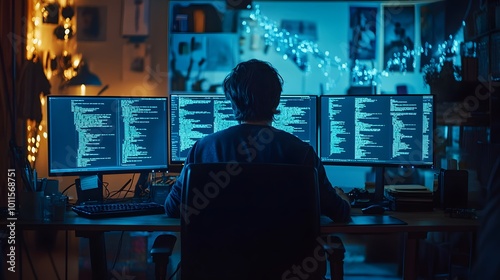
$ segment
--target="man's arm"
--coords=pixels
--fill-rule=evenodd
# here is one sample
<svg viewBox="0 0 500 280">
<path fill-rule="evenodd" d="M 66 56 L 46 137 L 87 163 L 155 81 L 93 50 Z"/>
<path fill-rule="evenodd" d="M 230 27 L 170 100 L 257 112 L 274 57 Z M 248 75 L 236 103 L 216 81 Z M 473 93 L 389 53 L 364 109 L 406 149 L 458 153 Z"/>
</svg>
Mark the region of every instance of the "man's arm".
<svg viewBox="0 0 500 280">
<path fill-rule="evenodd" d="M 166 199 L 164 204 L 166 216 L 174 218 L 179 218 L 180 216 L 180 209 L 181 197 L 183 182 L 183 171 L 181 171 L 181 173 L 174 184 L 173 185 Z"/>
<path fill-rule="evenodd" d="M 350 221 L 350 201 L 348 197 L 342 190 L 338 188 L 334 188 L 327 177 L 325 169 L 323 165 L 315 153 L 313 151 L 314 160 L 316 168 L 318 173 L 319 189 L 320 202 L 321 214 L 327 216 L 335 222 L 344 223 Z"/>
</svg>

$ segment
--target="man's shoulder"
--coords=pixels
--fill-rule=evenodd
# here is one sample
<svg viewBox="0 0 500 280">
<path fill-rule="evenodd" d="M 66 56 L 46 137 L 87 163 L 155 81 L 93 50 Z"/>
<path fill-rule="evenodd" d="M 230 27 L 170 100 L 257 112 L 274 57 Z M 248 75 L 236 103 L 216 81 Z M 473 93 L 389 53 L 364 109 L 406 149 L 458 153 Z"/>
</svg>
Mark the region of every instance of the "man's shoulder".
<svg viewBox="0 0 500 280">
<path fill-rule="evenodd" d="M 286 139 L 286 143 L 290 143 L 292 145 L 306 146 L 310 146 L 309 144 L 303 141 L 298 137 L 289 132 L 273 127 L 272 126 L 272 131 L 276 133 L 276 136 L 282 138 L 279 140 L 285 141 Z"/>
</svg>

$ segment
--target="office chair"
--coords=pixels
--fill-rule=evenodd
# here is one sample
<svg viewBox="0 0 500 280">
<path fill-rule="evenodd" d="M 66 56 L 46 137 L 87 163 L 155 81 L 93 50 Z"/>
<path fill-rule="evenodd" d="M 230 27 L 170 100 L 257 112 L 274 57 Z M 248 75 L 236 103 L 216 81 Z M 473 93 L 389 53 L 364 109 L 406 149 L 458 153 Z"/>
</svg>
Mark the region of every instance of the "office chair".
<svg viewBox="0 0 500 280">
<path fill-rule="evenodd" d="M 155 263 L 155 280 L 165 280 L 167 275 L 167 270 L 169 262 L 169 257 L 171 256 L 177 237 L 172 234 L 162 234 L 157 236 L 150 251 L 152 258 L 153 263 Z"/>
<path fill-rule="evenodd" d="M 323 279 L 326 271 L 326 252 L 330 262 L 333 280 L 343 279 L 343 258 L 345 250 L 341 240 L 335 236 L 329 236 L 328 242 L 320 241 L 320 231 L 317 177 L 314 167 L 280 164 L 224 163 L 207 163 L 186 165 L 185 180 L 181 204 L 181 256 L 180 273 L 181 279 L 306 279 Z"/>
</svg>

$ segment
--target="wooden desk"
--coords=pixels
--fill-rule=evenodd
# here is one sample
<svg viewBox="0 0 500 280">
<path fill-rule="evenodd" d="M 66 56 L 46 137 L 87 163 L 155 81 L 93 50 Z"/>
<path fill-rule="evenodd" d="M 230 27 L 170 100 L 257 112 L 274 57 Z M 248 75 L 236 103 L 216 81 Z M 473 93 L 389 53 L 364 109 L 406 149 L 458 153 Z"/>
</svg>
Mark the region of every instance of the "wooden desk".
<svg viewBox="0 0 500 280">
<path fill-rule="evenodd" d="M 334 224 L 328 218 L 322 217 L 321 232 L 325 234 L 346 233 L 368 234 L 377 233 L 403 233 L 405 237 L 405 249 L 403 267 L 403 275 L 405 280 L 416 279 L 417 272 L 416 267 L 418 239 L 425 239 L 428 232 L 476 232 L 479 225 L 479 220 L 451 218 L 442 211 L 424 212 L 386 212 L 385 217 L 391 216 L 405 222 L 398 224 L 384 224 L 368 222 L 365 223 L 356 218 L 368 218 L 359 213 L 359 209 L 353 209 L 353 218 L 355 222 L 347 224 Z M 106 219 L 97 219 L 93 220 L 80 217 L 69 210 L 63 222 L 26 222 L 19 220 L 17 224 L 20 229 L 30 230 L 39 229 L 74 230 L 79 237 L 89 238 L 89 242 L 93 279 L 105 279 L 107 274 L 106 253 L 104 242 L 104 233 L 108 231 L 167 231 L 180 232 L 180 219 L 167 218 L 163 215 L 155 215 Z"/>
</svg>

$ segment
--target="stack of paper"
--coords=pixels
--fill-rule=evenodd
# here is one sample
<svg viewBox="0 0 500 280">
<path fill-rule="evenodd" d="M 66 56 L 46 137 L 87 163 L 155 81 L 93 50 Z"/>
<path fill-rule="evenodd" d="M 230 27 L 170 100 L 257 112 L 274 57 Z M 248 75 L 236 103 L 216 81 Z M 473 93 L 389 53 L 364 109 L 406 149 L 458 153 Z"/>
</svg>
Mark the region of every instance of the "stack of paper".
<svg viewBox="0 0 500 280">
<path fill-rule="evenodd" d="M 421 211 L 432 211 L 434 206 L 433 197 L 433 192 L 424 186 L 420 185 L 385 185 L 385 194 L 386 198 L 390 201 L 391 210 L 396 211 L 412 211 L 416 212 Z"/>
</svg>

